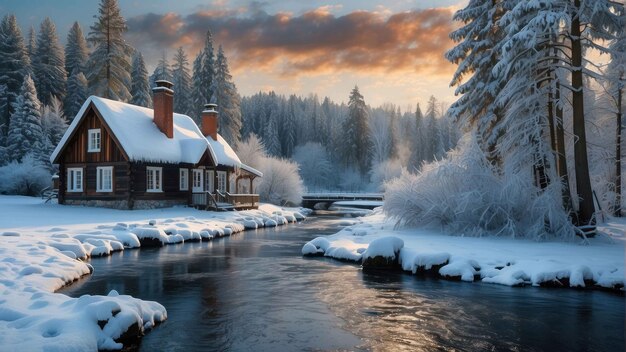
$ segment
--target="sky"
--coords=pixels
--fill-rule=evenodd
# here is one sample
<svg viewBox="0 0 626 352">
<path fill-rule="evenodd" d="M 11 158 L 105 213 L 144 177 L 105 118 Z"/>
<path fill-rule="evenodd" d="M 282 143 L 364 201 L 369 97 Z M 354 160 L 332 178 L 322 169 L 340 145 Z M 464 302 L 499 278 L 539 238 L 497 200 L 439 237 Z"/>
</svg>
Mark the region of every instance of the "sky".
<svg viewBox="0 0 626 352">
<path fill-rule="evenodd" d="M 376 106 L 392 102 L 405 110 L 419 102 L 423 106 L 431 95 L 446 103 L 454 102 L 454 90 L 448 86 L 455 66 L 446 61 L 443 55 L 453 44 L 447 35 L 458 25 L 452 21 L 452 12 L 465 4 L 467 0 L 352 0 L 348 1 L 316 0 L 299 1 L 199 0 L 118 0 L 128 26 L 127 41 L 142 52 L 150 72 L 164 53 L 170 59 L 178 47 L 183 45 L 191 62 L 202 46 L 208 28 L 213 33 L 215 46 L 223 45 L 238 91 L 243 95 L 273 90 L 280 94 L 317 95 L 321 98 L 327 96 L 338 102 L 346 102 L 351 89 L 357 84 L 368 105 Z M 0 0 L 0 13 L 14 13 L 25 34 L 32 25 L 36 29 L 47 15 L 56 23 L 58 34 L 63 45 L 72 22 L 78 21 L 87 34 L 99 7 L 100 0 Z"/>
</svg>

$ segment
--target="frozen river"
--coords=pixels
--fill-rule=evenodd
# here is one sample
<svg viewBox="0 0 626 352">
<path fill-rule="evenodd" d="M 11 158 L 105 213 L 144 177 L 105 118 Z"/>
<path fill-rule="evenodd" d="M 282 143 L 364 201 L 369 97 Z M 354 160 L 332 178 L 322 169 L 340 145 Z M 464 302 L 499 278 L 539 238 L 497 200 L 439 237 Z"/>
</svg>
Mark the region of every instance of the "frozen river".
<svg viewBox="0 0 626 352">
<path fill-rule="evenodd" d="M 474 351 L 507 350 L 534 351 L 625 351 L 625 297 L 618 294 L 594 291 L 526 287 L 518 288 L 490 284 L 453 282 L 430 278 L 421 278 L 398 272 L 364 273 L 358 265 L 342 263 L 324 258 L 303 258 L 300 251 L 304 243 L 316 236 L 338 232 L 333 218 L 309 218 L 305 223 L 246 232 L 209 242 L 172 245 L 159 249 L 128 250 L 108 257 L 93 259 L 94 275 L 60 291 L 71 296 L 86 294 L 107 294 L 111 289 L 143 299 L 158 301 L 167 308 L 168 320 L 146 335 L 138 349 L 142 351 L 222 351 L 381 350 L 402 351 L 463 350 Z"/>
</svg>

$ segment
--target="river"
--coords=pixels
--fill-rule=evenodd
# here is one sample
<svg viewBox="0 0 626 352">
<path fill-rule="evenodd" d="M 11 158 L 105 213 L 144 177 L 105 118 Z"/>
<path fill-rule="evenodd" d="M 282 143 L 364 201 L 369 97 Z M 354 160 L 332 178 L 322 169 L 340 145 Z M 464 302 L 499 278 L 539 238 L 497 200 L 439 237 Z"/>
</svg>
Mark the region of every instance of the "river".
<svg viewBox="0 0 626 352">
<path fill-rule="evenodd" d="M 277 228 L 250 231 L 212 241 L 168 246 L 158 249 L 125 250 L 108 257 L 91 259 L 95 274 L 59 291 L 75 297 L 85 294 L 106 295 L 111 289 L 143 299 L 157 301 L 166 307 L 169 319 L 143 337 L 139 351 L 271 351 L 368 350 L 411 351 L 454 350 L 478 351 L 499 350 L 538 351 L 624 351 L 626 308 L 624 295 L 598 291 L 526 287 L 518 288 L 478 283 L 454 282 L 393 272 L 368 273 L 362 271 L 358 265 L 343 263 L 325 258 L 303 258 L 300 253 L 302 245 L 314 237 L 337 232 L 336 218 L 321 217 Z"/>
</svg>

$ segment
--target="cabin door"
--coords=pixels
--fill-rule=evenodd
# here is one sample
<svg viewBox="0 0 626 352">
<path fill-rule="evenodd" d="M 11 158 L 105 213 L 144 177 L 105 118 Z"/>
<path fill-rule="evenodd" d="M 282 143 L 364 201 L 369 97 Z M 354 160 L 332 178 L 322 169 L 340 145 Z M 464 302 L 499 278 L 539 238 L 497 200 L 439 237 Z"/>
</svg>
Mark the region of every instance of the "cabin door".
<svg viewBox="0 0 626 352">
<path fill-rule="evenodd" d="M 202 192 L 204 191 L 203 184 L 204 184 L 203 179 L 203 170 L 199 169 L 193 169 L 192 178 L 193 182 L 192 187 L 192 192 L 197 193 Z"/>
</svg>

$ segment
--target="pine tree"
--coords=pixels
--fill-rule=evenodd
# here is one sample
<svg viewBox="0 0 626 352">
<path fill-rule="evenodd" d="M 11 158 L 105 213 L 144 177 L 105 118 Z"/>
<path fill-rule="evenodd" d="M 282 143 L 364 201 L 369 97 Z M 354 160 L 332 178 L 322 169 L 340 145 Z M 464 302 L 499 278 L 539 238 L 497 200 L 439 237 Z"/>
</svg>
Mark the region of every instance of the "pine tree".
<svg viewBox="0 0 626 352">
<path fill-rule="evenodd" d="M 222 47 L 220 46 L 218 52 L 217 60 L 215 64 L 215 71 L 213 95 L 211 102 L 217 104 L 220 117 L 220 133 L 225 140 L 232 144 L 239 142 L 241 138 L 242 119 L 241 114 L 240 97 L 238 93 L 229 71 L 227 60 L 224 54 Z"/>
<path fill-rule="evenodd" d="M 12 161 L 22 161 L 23 157 L 29 154 L 37 155 L 38 160 L 44 160 L 42 140 L 43 142 L 44 138 L 41 122 L 41 106 L 37 94 L 34 83 L 30 76 L 26 76 L 15 105 L 15 111 L 11 117 L 7 139 L 8 152 Z"/>
<path fill-rule="evenodd" d="M 68 33 L 66 46 L 65 47 L 65 68 L 67 76 L 70 77 L 75 71 L 85 73 L 87 61 L 89 54 L 87 44 L 81 27 L 78 22 L 75 21 Z"/>
<path fill-rule="evenodd" d="M 297 99 L 295 95 L 291 95 L 289 98 L 287 108 L 286 117 L 284 125 L 284 135 L 282 149 L 286 157 L 291 157 L 295 149 L 296 143 L 297 134 L 296 113 L 296 99 Z"/>
<path fill-rule="evenodd" d="M 68 127 L 67 122 L 63 114 L 61 101 L 56 98 L 52 100 L 51 105 L 43 107 L 41 119 L 43 137 L 42 148 L 47 161 L 52 153 L 63 136 Z M 45 164 L 51 167 L 48 160 Z"/>
<path fill-rule="evenodd" d="M 157 65 L 155 69 L 150 77 L 150 86 L 155 88 L 156 84 L 155 82 L 159 80 L 164 80 L 172 82 L 172 72 L 165 52 L 163 52 L 162 56 Z"/>
<path fill-rule="evenodd" d="M 265 126 L 265 134 L 263 138 L 263 144 L 265 145 L 268 155 L 275 156 L 281 156 L 281 148 L 279 139 L 278 134 L 278 130 L 277 117 L 278 119 L 277 109 L 273 109 L 271 113 L 268 120 Z"/>
<path fill-rule="evenodd" d="M 49 105 L 54 98 L 63 99 L 65 95 L 66 77 L 63 50 L 58 40 L 56 32 L 56 27 L 50 18 L 46 17 L 42 23 L 38 34 L 34 60 L 32 65 L 33 67 L 35 84 L 38 92 L 40 101 L 45 105 Z"/>
<path fill-rule="evenodd" d="M 189 71 L 189 62 L 186 54 L 182 47 L 179 47 L 174 57 L 174 62 L 172 66 L 172 82 L 174 86 L 175 93 L 174 98 L 174 110 L 175 112 L 191 116 L 193 113 L 191 78 Z"/>
<path fill-rule="evenodd" d="M 6 90 L 3 97 L 0 97 L 4 102 L 0 114 L 0 125 L 9 126 L 10 117 L 14 111 L 14 104 L 20 91 L 25 76 L 30 73 L 30 61 L 26 47 L 21 32 L 14 15 L 6 15 L 0 24 L 0 85 L 6 85 Z"/>
<path fill-rule="evenodd" d="M 192 109 L 193 113 L 191 116 L 198 124 L 201 120 L 200 116 L 204 106 L 207 102 L 207 101 L 202 92 L 202 87 L 203 83 L 202 78 L 202 65 L 204 54 L 202 49 L 198 54 L 194 60 L 193 65 L 192 88 Z"/>
<path fill-rule="evenodd" d="M 32 62 L 35 55 L 36 49 L 36 37 L 35 30 L 33 26 L 31 26 L 29 30 L 28 37 L 26 42 L 26 46 L 27 52 L 31 62 Z"/>
<path fill-rule="evenodd" d="M 126 101 L 130 98 L 130 72 L 131 68 L 130 57 L 131 49 L 122 36 L 127 29 L 125 21 L 121 15 L 117 0 L 101 0 L 98 19 L 91 28 L 88 40 L 93 46 L 93 50 L 89 57 L 87 65 L 87 77 L 89 84 L 89 89 L 92 94 L 115 100 Z"/>
<path fill-rule="evenodd" d="M 136 105 L 147 107 L 152 107 L 152 101 L 149 83 L 148 82 L 148 75 L 145 66 L 142 54 L 138 51 L 136 51 L 133 56 L 131 78 L 131 97 L 130 103 Z"/>
<path fill-rule="evenodd" d="M 63 103 L 64 115 L 71 120 L 73 120 L 87 98 L 88 94 L 87 80 L 82 72 L 77 72 L 75 71 L 69 78 L 67 82 L 67 93 Z"/>
<path fill-rule="evenodd" d="M 369 171 L 370 161 L 370 151 L 371 147 L 367 108 L 365 104 L 363 96 L 361 95 L 356 85 L 350 94 L 348 106 L 348 117 L 346 121 L 344 129 L 345 142 L 345 149 L 347 166 L 357 166 L 363 176 Z"/>
<path fill-rule="evenodd" d="M 215 57 L 214 52 L 211 32 L 207 30 L 207 34 L 203 51 L 201 72 L 200 79 L 201 79 L 199 93 L 205 102 L 209 102 L 213 94 L 212 88 L 214 84 L 213 82 L 215 78 Z"/>
</svg>

